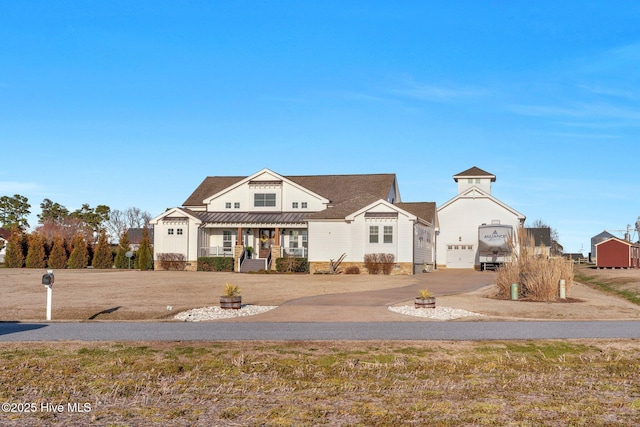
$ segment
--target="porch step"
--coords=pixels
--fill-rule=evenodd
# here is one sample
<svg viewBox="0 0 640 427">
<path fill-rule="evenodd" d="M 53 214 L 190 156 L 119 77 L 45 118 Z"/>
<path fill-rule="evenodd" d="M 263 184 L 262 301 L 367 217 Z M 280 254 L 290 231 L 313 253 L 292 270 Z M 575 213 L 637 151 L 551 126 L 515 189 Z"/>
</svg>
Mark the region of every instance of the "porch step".
<svg viewBox="0 0 640 427">
<path fill-rule="evenodd" d="M 244 273 L 258 271 L 264 269 L 265 269 L 265 260 L 263 259 L 245 259 L 241 267 L 240 273 Z"/>
</svg>

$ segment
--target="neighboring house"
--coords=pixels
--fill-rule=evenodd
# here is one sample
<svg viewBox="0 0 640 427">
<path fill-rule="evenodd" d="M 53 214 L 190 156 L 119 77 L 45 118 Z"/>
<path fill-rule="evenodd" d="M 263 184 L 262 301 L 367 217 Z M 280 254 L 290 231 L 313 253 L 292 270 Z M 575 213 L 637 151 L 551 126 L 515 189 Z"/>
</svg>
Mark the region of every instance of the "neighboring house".
<svg viewBox="0 0 640 427">
<path fill-rule="evenodd" d="M 503 225 L 512 226 L 514 234 L 518 228 L 523 226 L 526 217 L 522 214 L 505 204 L 491 195 L 491 186 L 496 180 L 496 176 L 477 167 L 473 167 L 452 177 L 459 187 L 457 195 L 437 208 L 437 216 L 439 223 L 439 234 L 437 238 L 436 255 L 436 262 L 438 267 L 453 268 L 480 268 L 478 248 L 479 244 L 478 226 L 483 225 Z"/>
<path fill-rule="evenodd" d="M 534 255 L 542 256 L 546 258 L 549 258 L 551 254 L 551 250 L 553 243 L 551 236 L 551 228 L 526 228 L 526 232 L 531 235 L 534 241 L 534 248 L 532 248 Z"/>
<path fill-rule="evenodd" d="M 599 243 L 614 237 L 617 237 L 610 233 L 605 230 L 599 234 L 591 238 L 591 243 L 590 262 L 596 263 L 597 259 L 597 250 L 596 245 Z"/>
<path fill-rule="evenodd" d="M 640 245 L 614 237 L 613 237 L 596 244 L 596 250 L 598 254 L 596 265 L 597 268 L 640 268 Z"/>
<path fill-rule="evenodd" d="M 10 238 L 11 232 L 8 230 L 0 227 L 0 263 L 4 263 L 5 261 L 5 257 L 7 245 Z"/>
<path fill-rule="evenodd" d="M 143 228 L 129 228 L 127 231 L 129 241 L 131 250 L 135 251 L 139 249 L 140 244 L 142 240 L 143 232 Z M 154 230 L 151 226 L 148 230 L 150 243 L 153 244 L 154 238 Z"/>
<path fill-rule="evenodd" d="M 179 253 L 185 255 L 188 269 L 196 270 L 198 257 L 223 256 L 234 257 L 234 270 L 239 271 L 247 256 L 246 248 L 253 248 L 252 259 L 263 260 L 257 264 L 266 269 L 275 269 L 275 258 L 287 256 L 308 258 L 311 273 L 328 270 L 330 262 L 345 254 L 341 267 L 355 265 L 362 269 L 365 253 L 392 253 L 396 263 L 395 273 L 410 274 L 435 261 L 435 232 L 437 225 L 435 202 L 402 203 L 395 174 L 333 175 L 303 176 L 282 176 L 268 169 L 264 169 L 248 177 L 235 176 L 207 177 L 188 198 L 181 207 L 172 208 L 150 221 L 154 228 L 154 258 L 163 253 Z"/>
</svg>

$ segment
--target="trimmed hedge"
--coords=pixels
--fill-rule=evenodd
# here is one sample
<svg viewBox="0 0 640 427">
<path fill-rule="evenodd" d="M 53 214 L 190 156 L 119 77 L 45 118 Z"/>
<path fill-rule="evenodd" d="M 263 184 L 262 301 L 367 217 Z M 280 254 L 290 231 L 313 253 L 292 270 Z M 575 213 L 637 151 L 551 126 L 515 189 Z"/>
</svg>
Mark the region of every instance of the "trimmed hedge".
<svg viewBox="0 0 640 427">
<path fill-rule="evenodd" d="M 234 272 L 234 257 L 199 257 L 197 260 L 197 271 L 217 271 Z"/>
<path fill-rule="evenodd" d="M 309 264 L 307 258 L 301 257 L 285 257 L 283 258 L 276 258 L 276 271 L 281 272 L 304 273 L 309 273 Z"/>
</svg>

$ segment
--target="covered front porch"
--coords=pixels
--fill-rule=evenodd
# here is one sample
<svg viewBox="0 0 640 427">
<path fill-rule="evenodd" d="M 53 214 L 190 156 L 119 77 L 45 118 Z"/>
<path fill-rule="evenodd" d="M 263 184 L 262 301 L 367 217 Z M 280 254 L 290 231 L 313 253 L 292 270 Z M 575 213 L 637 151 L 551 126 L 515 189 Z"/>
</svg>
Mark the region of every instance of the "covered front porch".
<svg viewBox="0 0 640 427">
<path fill-rule="evenodd" d="M 226 214 L 224 219 L 240 219 L 241 215 L 245 221 L 241 222 L 223 221 L 215 222 L 211 221 L 203 222 L 199 229 L 198 238 L 199 257 L 234 257 L 234 272 L 248 271 L 242 267 L 248 262 L 251 266 L 251 271 L 263 269 L 268 270 L 275 270 L 275 259 L 288 256 L 306 258 L 308 254 L 308 235 L 306 225 L 300 214 L 283 218 L 284 214 L 241 214 Z M 247 220 L 266 219 L 267 215 L 273 219 L 288 220 L 274 223 L 252 221 Z"/>
</svg>

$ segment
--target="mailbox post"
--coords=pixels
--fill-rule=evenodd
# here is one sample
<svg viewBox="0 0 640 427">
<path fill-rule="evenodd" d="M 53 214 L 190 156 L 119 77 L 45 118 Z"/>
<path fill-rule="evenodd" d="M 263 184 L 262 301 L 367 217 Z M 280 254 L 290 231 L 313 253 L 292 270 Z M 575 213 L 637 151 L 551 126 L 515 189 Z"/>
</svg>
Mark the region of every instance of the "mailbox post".
<svg viewBox="0 0 640 427">
<path fill-rule="evenodd" d="M 46 320 L 49 321 L 51 320 L 52 302 L 52 289 L 54 282 L 54 277 L 53 270 L 47 270 L 47 274 L 42 275 L 42 283 L 47 289 L 47 299 L 46 316 Z"/>
</svg>

